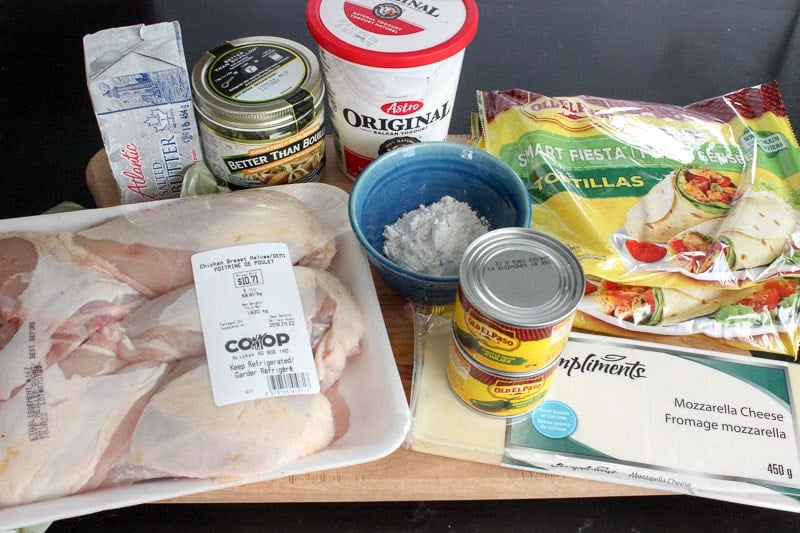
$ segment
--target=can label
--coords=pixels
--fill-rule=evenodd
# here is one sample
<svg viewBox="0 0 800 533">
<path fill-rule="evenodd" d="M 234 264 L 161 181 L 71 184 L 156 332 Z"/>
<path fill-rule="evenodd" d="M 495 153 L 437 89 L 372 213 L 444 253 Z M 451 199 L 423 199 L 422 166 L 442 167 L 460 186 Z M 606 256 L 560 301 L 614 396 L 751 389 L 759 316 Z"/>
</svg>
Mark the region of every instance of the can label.
<svg viewBox="0 0 800 533">
<path fill-rule="evenodd" d="M 557 324 L 540 327 L 522 327 L 509 325 L 492 319 L 478 309 L 466 298 L 460 289 L 457 294 L 453 317 L 454 323 L 454 334 L 463 348 L 478 362 L 492 369 L 505 372 L 520 373 L 530 372 L 545 367 L 558 358 L 566 345 L 574 317 L 574 312 Z"/>
<path fill-rule="evenodd" d="M 514 417 L 527 413 L 541 403 L 546 396 L 558 366 L 556 362 L 538 372 L 521 375 L 510 375 L 495 373 L 472 360 L 459 344 L 455 336 L 451 336 L 446 372 L 450 388 L 462 402 L 473 409 L 484 414 L 497 417 Z"/>
</svg>

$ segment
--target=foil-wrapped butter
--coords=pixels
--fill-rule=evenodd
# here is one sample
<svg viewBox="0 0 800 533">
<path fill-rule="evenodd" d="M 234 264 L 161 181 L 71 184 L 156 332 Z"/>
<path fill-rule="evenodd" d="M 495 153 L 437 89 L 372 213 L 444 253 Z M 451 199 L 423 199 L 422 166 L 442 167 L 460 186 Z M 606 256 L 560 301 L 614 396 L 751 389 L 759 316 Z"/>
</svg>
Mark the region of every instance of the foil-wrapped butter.
<svg viewBox="0 0 800 533">
<path fill-rule="evenodd" d="M 203 156 L 193 109 L 192 96 L 179 25 L 176 21 L 150 25 L 138 25 L 108 29 L 84 36 L 85 65 L 89 92 L 112 171 L 120 192 L 121 204 L 180 197 L 183 171 Z"/>
</svg>

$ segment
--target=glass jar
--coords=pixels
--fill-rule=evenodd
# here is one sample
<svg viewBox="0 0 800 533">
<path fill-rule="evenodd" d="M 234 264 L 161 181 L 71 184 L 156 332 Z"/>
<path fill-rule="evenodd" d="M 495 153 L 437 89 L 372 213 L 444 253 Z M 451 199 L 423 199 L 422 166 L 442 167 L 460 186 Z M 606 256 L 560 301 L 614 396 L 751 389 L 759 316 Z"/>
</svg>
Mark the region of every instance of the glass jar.
<svg viewBox="0 0 800 533">
<path fill-rule="evenodd" d="M 318 62 L 313 53 L 301 44 L 283 38 L 259 36 L 243 38 L 224 42 L 206 53 L 196 64 L 192 73 L 192 86 L 206 163 L 217 179 L 225 182 L 233 188 L 245 188 L 301 182 L 317 181 L 321 176 L 325 163 L 324 85 Z"/>
</svg>

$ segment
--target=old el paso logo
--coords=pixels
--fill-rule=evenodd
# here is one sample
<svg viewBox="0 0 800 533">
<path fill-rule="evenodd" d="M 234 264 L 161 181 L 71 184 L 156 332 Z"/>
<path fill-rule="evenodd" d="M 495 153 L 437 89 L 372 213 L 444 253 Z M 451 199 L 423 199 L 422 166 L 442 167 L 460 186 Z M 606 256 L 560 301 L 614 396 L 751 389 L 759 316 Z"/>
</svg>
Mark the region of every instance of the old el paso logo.
<svg viewBox="0 0 800 533">
<path fill-rule="evenodd" d="M 569 376 L 574 373 L 601 373 L 623 377 L 633 380 L 646 378 L 646 365 L 642 362 L 638 360 L 629 360 L 627 356 L 612 353 L 601 356 L 591 353 L 582 357 L 576 356 L 569 357 L 563 356 L 559 363 L 559 368 Z"/>
<path fill-rule="evenodd" d="M 538 121 L 549 122 L 556 124 L 562 128 L 571 131 L 582 131 L 592 127 L 591 123 L 588 119 L 587 109 L 582 102 L 567 98 L 541 98 L 525 104 L 522 108 L 522 112 Z"/>
<path fill-rule="evenodd" d="M 497 327 L 492 327 L 480 318 L 482 317 L 476 317 L 472 312 L 468 312 L 465 317 L 466 326 L 471 334 L 480 340 L 480 342 L 490 348 L 511 351 L 519 347 L 520 341 L 514 336 L 512 331 L 505 332 Z"/>
<path fill-rule="evenodd" d="M 564 116 L 569 118 L 576 119 L 584 118 L 586 115 L 586 110 L 583 104 L 579 101 L 567 98 L 545 98 L 535 100 L 526 104 L 523 108 L 526 114 L 533 116 L 538 113 L 546 111 L 555 111 Z"/>
<path fill-rule="evenodd" d="M 421 110 L 423 106 L 423 102 L 414 100 L 409 101 L 390 102 L 382 105 L 380 109 L 385 113 L 396 116 L 408 115 Z"/>
<path fill-rule="evenodd" d="M 290 341 L 290 336 L 285 333 L 279 333 L 273 334 L 264 333 L 250 337 L 244 337 L 237 340 L 230 340 L 226 342 L 224 346 L 226 351 L 230 353 L 235 353 L 241 351 L 261 350 L 267 348 L 278 346 L 282 346 L 286 344 Z"/>
<path fill-rule="evenodd" d="M 500 380 L 491 386 L 489 392 L 492 396 L 500 398 L 512 398 L 520 395 L 531 394 L 542 388 L 542 381 L 517 383 L 510 381 L 504 381 Z"/>
</svg>

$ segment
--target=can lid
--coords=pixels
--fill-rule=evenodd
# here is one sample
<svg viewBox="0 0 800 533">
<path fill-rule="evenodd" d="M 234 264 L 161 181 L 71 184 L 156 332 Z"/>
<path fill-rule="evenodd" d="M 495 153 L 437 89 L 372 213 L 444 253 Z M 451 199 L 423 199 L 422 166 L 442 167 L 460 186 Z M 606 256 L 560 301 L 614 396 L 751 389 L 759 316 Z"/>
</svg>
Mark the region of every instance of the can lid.
<svg viewBox="0 0 800 533">
<path fill-rule="evenodd" d="M 459 275 L 460 288 L 471 304 L 491 318 L 520 327 L 543 327 L 557 324 L 573 313 L 582 299 L 585 289 L 585 275 L 578 259 L 566 245 L 546 234 L 532 229 L 511 227 L 493 230 L 475 239 L 465 251 L 462 257 Z"/>
<path fill-rule="evenodd" d="M 228 127 L 249 130 L 280 129 L 293 123 L 308 122 L 324 101 L 324 85 L 317 58 L 308 48 L 290 40 L 276 37 L 258 36 L 227 41 L 206 52 L 195 65 L 192 72 L 192 86 L 196 108 L 205 118 Z"/>
<path fill-rule="evenodd" d="M 307 5 L 306 18 L 309 31 L 320 47 L 346 61 L 372 67 L 393 68 L 405 68 L 423 66 L 439 62 L 464 50 L 474 37 L 478 27 L 478 9 L 474 0 L 442 0 L 431 2 L 423 2 L 403 0 L 362 0 L 357 3 L 346 0 L 310 0 Z"/>
</svg>

